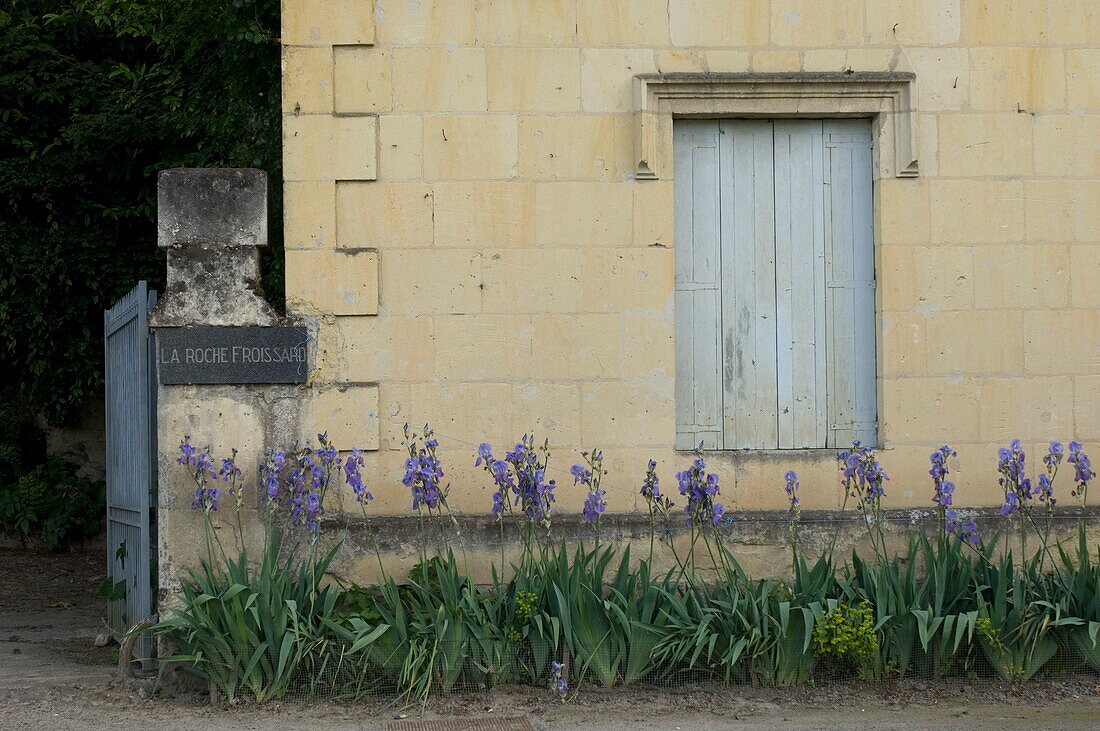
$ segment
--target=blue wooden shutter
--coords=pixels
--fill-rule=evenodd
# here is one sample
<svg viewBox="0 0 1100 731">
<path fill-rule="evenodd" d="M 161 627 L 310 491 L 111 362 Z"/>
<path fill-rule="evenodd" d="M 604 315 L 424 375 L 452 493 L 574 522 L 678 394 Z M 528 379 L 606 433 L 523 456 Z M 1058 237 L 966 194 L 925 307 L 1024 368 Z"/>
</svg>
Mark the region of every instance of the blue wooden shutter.
<svg viewBox="0 0 1100 731">
<path fill-rule="evenodd" d="M 720 344 L 721 327 L 719 286 L 720 264 L 718 121 L 678 121 L 674 127 L 675 201 L 675 296 L 677 449 L 691 449 L 701 442 L 706 449 L 723 449 L 721 434 L 722 394 Z"/>
<path fill-rule="evenodd" d="M 877 443 L 877 414 L 875 292 L 872 191 L 872 138 L 870 122 L 866 120 L 828 120 L 823 125 L 826 170 L 825 241 L 827 286 L 826 295 L 826 318 L 828 337 L 828 447 L 848 445 L 854 438 L 869 444 Z"/>
<path fill-rule="evenodd" d="M 792 120 L 774 122 L 776 289 L 778 421 L 778 445 L 780 449 L 821 448 L 826 446 L 826 343 L 824 182 L 821 121 Z"/>
<path fill-rule="evenodd" d="M 857 440 L 877 442 L 877 408 L 871 148 L 870 122 L 863 120 L 810 121 L 686 120 L 675 123 L 677 448 L 784 449 L 835 447 Z"/>
<path fill-rule="evenodd" d="M 726 448 L 775 449 L 778 443 L 776 356 L 775 219 L 773 184 L 774 177 L 772 123 L 758 120 L 728 120 L 721 123 L 720 147 L 721 229 L 724 411 L 723 418 L 724 443 Z"/>
</svg>

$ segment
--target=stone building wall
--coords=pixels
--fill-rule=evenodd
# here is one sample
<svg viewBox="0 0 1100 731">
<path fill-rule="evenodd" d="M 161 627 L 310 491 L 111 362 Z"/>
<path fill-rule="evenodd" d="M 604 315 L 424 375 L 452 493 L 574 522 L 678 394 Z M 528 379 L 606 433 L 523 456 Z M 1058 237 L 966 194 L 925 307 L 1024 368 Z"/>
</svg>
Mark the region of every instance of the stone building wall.
<svg viewBox="0 0 1100 731">
<path fill-rule="evenodd" d="M 635 75 L 678 72 L 914 72 L 918 176 L 875 179 L 879 421 L 891 507 L 928 504 L 927 453 L 945 440 L 959 451 L 958 502 L 989 505 L 1001 500 L 995 477 L 995 447 L 1017 436 L 1033 451 L 1050 439 L 1100 441 L 1100 5 L 1086 0 L 283 0 L 283 82 L 287 314 L 317 322 L 317 356 L 301 430 L 327 430 L 340 446 L 366 446 L 375 513 L 406 511 L 401 426 L 429 422 L 438 430 L 456 509 L 486 513 L 491 489 L 473 465 L 474 445 L 485 440 L 500 448 L 531 431 L 552 441 L 563 510 L 577 510 L 584 496 L 564 473 L 581 448 L 602 447 L 607 456 L 610 511 L 632 510 L 646 461 L 652 456 L 668 482 L 687 456 L 674 453 L 673 181 L 637 179 Z M 807 509 L 836 509 L 842 502 L 831 451 L 715 454 L 726 500 L 744 510 L 782 507 L 782 472 L 798 469 Z"/>
</svg>

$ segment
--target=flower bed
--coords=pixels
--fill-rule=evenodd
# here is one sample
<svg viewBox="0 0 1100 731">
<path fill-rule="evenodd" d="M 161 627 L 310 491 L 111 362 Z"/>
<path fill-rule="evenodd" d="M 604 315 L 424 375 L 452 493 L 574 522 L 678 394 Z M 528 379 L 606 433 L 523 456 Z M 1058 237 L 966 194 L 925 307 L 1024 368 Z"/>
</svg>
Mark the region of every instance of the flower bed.
<svg viewBox="0 0 1100 731">
<path fill-rule="evenodd" d="M 589 685 L 658 683 L 700 678 L 783 686 L 840 677 L 987 676 L 1020 683 L 1042 673 L 1100 667 L 1100 557 L 1090 552 L 1082 519 L 1075 540 L 1064 545 L 1050 538 L 1057 502 L 1055 486 L 1063 462 L 1073 468 L 1071 496 L 1084 505 L 1094 472 L 1081 444 L 1052 443 L 1033 482 L 1019 441 L 1000 451 L 996 472 L 1005 496 L 1001 521 L 1017 521 L 1037 537 L 1037 550 L 1018 557 L 1001 541 L 994 526 L 980 527 L 957 509 L 950 473 L 955 451 L 945 445 L 931 454 L 929 472 L 938 525 L 935 535 L 913 536 L 902 552 L 887 551 L 883 507 L 889 478 L 875 451 L 857 443 L 837 456 L 846 497 L 865 522 L 871 554 L 838 556 L 835 537 L 812 561 L 799 546 L 799 478 L 793 471 L 785 475 L 791 581 L 756 580 L 746 574 L 719 529 L 731 518 L 722 504 L 719 480 L 700 453 L 675 478 L 683 515 L 663 485 L 651 460 L 639 491 L 649 509 L 649 555 L 636 556 L 600 538 L 605 505 L 603 454 L 592 449 L 570 470 L 575 488 L 586 491 L 582 518 L 592 526 L 591 539 L 571 546 L 554 533 L 556 482 L 547 477 L 549 446 L 526 435 L 500 459 L 486 443 L 472 457 L 494 486 L 492 511 L 502 536 L 506 522 L 520 526 L 523 550 L 504 579 L 504 549 L 489 585 L 477 585 L 463 573 L 462 542 L 447 502 L 450 493 L 431 428 L 405 431 L 408 453 L 403 480 L 418 520 L 453 525 L 455 547 L 429 553 L 427 540 L 420 540 L 420 560 L 406 583 L 389 576 L 370 586 L 342 586 L 325 579 L 338 548 L 319 549 L 326 493 L 341 479 L 350 487 L 368 521 L 372 495 L 361 476 L 362 455 L 354 449 L 344 458 L 324 434 L 312 445 L 269 451 L 257 477 L 268 528 L 260 559 L 251 563 L 238 520 L 247 488 L 234 454 L 220 461 L 184 440 L 178 461 L 195 479 L 194 507 L 206 520 L 207 558 L 183 583 L 179 610 L 152 629 L 179 649 L 169 660 L 205 678 L 228 700 L 248 695 L 259 701 L 282 697 L 292 689 L 348 699 L 387 691 L 412 702 L 440 692 L 518 682 L 539 685 L 566 701 Z M 691 545 L 665 574 L 654 573 L 653 546 L 676 524 L 686 524 Z M 238 518 L 234 546 L 223 546 L 210 521 L 229 495 Z M 285 540 L 286 530 L 300 531 L 305 540 Z"/>
</svg>

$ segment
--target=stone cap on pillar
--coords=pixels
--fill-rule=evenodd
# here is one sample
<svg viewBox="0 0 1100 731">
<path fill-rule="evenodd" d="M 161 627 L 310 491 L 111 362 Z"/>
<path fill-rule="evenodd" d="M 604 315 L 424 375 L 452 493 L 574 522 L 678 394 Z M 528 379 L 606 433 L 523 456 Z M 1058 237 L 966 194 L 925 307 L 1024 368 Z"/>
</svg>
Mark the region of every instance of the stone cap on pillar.
<svg viewBox="0 0 1100 731">
<path fill-rule="evenodd" d="M 161 171 L 158 176 L 158 246 L 162 248 L 192 245 L 228 247 L 265 247 L 267 243 L 267 174 L 262 170 L 233 168 L 181 168 Z"/>
<path fill-rule="evenodd" d="M 152 327 L 216 326 L 257 326 L 277 324 L 281 319 L 262 295 L 259 248 L 267 245 L 267 174 L 260 169 L 174 169 L 162 171 L 158 178 L 158 245 L 167 251 L 167 286 L 155 309 L 149 314 Z"/>
</svg>

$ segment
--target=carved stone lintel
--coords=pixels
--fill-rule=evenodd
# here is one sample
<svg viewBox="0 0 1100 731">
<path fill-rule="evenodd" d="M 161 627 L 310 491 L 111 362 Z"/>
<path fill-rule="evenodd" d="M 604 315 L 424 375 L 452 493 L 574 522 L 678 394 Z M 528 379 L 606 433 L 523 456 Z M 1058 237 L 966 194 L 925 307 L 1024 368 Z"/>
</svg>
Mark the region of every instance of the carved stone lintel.
<svg viewBox="0 0 1100 731">
<path fill-rule="evenodd" d="M 213 168 L 182 168 L 165 170 L 158 175 L 158 247 L 165 248 L 180 245 L 186 246 L 199 245 L 221 247 L 267 247 L 267 177 L 264 171 L 253 169 Z"/>
<path fill-rule="evenodd" d="M 876 135 L 875 158 L 878 177 L 916 177 L 918 173 L 917 136 L 917 114 L 914 102 L 915 74 L 907 72 L 856 72 L 850 73 L 682 73 L 638 75 L 634 79 L 636 178 L 641 179 L 668 178 L 672 171 L 672 121 L 674 117 L 696 118 L 719 117 L 796 118 L 874 118 Z"/>
</svg>

